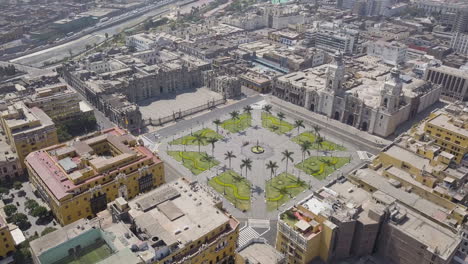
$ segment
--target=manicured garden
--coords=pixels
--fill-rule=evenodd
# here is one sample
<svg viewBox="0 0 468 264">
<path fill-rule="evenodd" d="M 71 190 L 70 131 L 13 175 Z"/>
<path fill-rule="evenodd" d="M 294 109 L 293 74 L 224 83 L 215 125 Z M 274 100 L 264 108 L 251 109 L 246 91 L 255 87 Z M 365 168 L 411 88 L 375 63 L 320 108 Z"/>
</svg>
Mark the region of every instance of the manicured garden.
<svg viewBox="0 0 468 264">
<path fill-rule="evenodd" d="M 295 167 L 302 170 L 308 174 L 313 176 L 320 180 L 324 179 L 334 171 L 339 168 L 350 162 L 350 157 L 326 157 L 322 156 L 322 157 L 313 156 L 295 165 Z"/>
<path fill-rule="evenodd" d="M 188 135 L 174 140 L 169 143 L 171 145 L 198 145 L 198 141 L 196 139 L 196 135 L 201 135 L 202 137 L 200 144 L 201 146 L 205 146 L 209 144 L 208 139 L 211 138 L 221 139 L 224 137 L 223 136 L 208 128 L 207 128 L 196 131 L 192 134 L 194 135 Z"/>
<path fill-rule="evenodd" d="M 168 151 L 169 155 L 179 162 L 180 162 L 195 175 L 197 175 L 219 164 L 219 161 L 210 156 L 205 152 L 181 151 Z"/>
<path fill-rule="evenodd" d="M 232 118 L 224 121 L 224 122 L 220 123 L 222 128 L 227 130 L 232 133 L 236 133 L 244 130 L 251 126 L 252 119 L 251 114 L 247 113 L 243 113 L 243 114 L 236 115 Z"/>
<path fill-rule="evenodd" d="M 225 196 L 225 198 L 234 204 L 234 206 L 241 210 L 249 210 L 250 208 L 251 185 L 249 181 L 235 172 L 231 170 L 229 170 L 213 178 L 209 181 L 209 185 L 213 187 L 217 192 Z"/>
<path fill-rule="evenodd" d="M 283 134 L 291 131 L 294 127 L 291 123 L 281 120 L 277 117 L 276 117 L 271 114 L 263 112 L 261 115 L 262 122 L 262 126 L 267 129 L 278 134 Z"/>
<path fill-rule="evenodd" d="M 311 148 L 314 149 L 322 150 L 335 151 L 344 151 L 347 149 L 346 148 L 333 142 L 329 141 L 323 139 L 323 141 L 317 141 L 316 139 L 318 138 L 315 133 L 311 132 L 303 132 L 297 136 L 292 139 L 292 141 L 300 145 L 303 141 L 308 141 L 312 143 Z"/>
<path fill-rule="evenodd" d="M 266 192 L 267 208 L 269 211 L 276 210 L 277 208 L 291 199 L 309 187 L 306 182 L 290 174 L 283 173 L 266 182 Z"/>
</svg>

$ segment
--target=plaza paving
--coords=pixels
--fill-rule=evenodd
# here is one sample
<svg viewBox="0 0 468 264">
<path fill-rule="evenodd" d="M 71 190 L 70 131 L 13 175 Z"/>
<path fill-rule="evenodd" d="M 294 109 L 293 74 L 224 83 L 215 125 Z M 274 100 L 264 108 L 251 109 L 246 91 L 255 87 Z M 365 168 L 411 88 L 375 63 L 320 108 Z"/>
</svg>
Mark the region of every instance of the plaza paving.
<svg viewBox="0 0 468 264">
<path fill-rule="evenodd" d="M 219 94 L 208 89 L 208 88 L 203 87 L 198 89 L 188 90 L 184 91 L 178 94 L 170 94 L 159 97 L 155 101 L 155 98 L 143 101 L 139 104 L 139 108 L 142 114 L 143 119 L 148 119 L 150 118 L 154 120 L 165 117 L 170 116 L 175 112 L 183 111 L 189 109 L 205 104 L 209 101 L 217 100 L 222 99 L 222 95 Z"/>
<path fill-rule="evenodd" d="M 296 128 L 285 134 L 278 134 L 262 127 L 261 115 L 262 111 L 255 107 L 252 113 L 252 126 L 238 133 L 232 133 L 220 127 L 219 132 L 224 138 L 215 144 L 214 157 L 220 164 L 197 175 L 192 173 L 178 161 L 168 155 L 168 151 L 198 151 L 198 146 L 192 145 L 172 145 L 168 144 L 175 139 L 185 136 L 207 127 L 216 131 L 216 126 L 210 122 L 205 122 L 201 125 L 195 126 L 185 130 L 180 130 L 168 137 L 161 138 L 157 147 L 160 156 L 169 166 L 177 170 L 185 177 L 206 184 L 216 176 L 228 170 L 229 163 L 224 154 L 228 151 L 232 151 L 237 156 L 231 160 L 232 170 L 246 178 L 252 184 L 251 197 L 251 210 L 246 211 L 237 209 L 232 202 L 224 197 L 224 206 L 235 216 L 241 219 L 277 219 L 278 211 L 267 207 L 266 192 L 267 182 L 271 176 L 270 170 L 266 168 L 266 163 L 271 160 L 277 163 L 278 167 L 275 175 L 279 175 L 287 170 L 281 153 L 285 150 L 295 152 L 292 156 L 295 162 L 289 162 L 288 172 L 306 182 L 308 187 L 279 207 L 279 212 L 303 199 L 314 191 L 361 165 L 364 161 L 360 159 L 357 153 L 358 149 L 352 144 L 333 137 L 324 131 L 318 132 L 327 140 L 344 147 L 336 151 L 313 149 L 310 156 L 350 158 L 350 162 L 339 168 L 323 179 L 309 175 L 294 166 L 302 161 L 302 153 L 299 145 L 292 140 L 298 133 Z M 252 162 L 252 169 L 246 172 L 245 168 L 241 171 L 241 159 L 251 158 Z M 258 143 L 266 150 L 261 154 L 253 154 L 250 149 Z M 212 145 L 201 146 L 201 152 L 212 153 Z M 215 117 L 223 121 L 230 118 L 229 113 Z M 287 115 L 284 121 L 294 124 L 294 119 Z M 300 133 L 313 130 L 312 126 L 306 126 Z M 221 197 L 223 192 L 219 191 Z M 273 115 L 278 114 L 274 111 Z"/>
</svg>

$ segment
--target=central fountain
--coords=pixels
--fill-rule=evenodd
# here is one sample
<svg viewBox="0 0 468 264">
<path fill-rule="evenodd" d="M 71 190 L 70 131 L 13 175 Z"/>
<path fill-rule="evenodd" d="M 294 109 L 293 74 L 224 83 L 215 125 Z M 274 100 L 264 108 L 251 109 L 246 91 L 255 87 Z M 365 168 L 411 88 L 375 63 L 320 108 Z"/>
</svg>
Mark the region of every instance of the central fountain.
<svg viewBox="0 0 468 264">
<path fill-rule="evenodd" d="M 256 145 L 251 148 L 251 151 L 256 154 L 261 154 L 265 152 L 265 149 L 261 146 L 260 145 L 258 139 Z"/>
</svg>

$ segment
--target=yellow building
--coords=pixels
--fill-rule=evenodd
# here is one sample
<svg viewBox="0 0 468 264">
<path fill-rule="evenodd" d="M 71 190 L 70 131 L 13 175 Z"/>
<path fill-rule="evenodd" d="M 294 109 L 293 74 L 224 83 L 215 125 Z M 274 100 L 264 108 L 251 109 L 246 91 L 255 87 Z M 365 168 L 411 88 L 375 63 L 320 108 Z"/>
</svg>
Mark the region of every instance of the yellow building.
<svg viewBox="0 0 468 264">
<path fill-rule="evenodd" d="M 459 221 L 458 222 L 464 221 L 466 213 L 466 209 L 464 205 L 468 197 L 464 189 L 468 176 L 465 169 L 454 166 L 455 155 L 446 152 L 432 140 L 419 141 L 408 135 L 403 135 L 392 144 L 383 149 L 373 160 L 370 167 L 379 174 L 392 180 L 395 185 L 402 186 L 412 192 L 445 208 L 451 208 Z"/>
<path fill-rule="evenodd" d="M 6 135 L 7 141 L 16 152 L 20 161 L 22 168 L 24 168 L 24 160 L 27 155 L 32 152 L 58 143 L 58 141 L 55 124 L 42 110 L 36 107 L 28 108 L 22 101 L 9 106 L 0 115 L 0 119 L 3 130 Z"/>
<path fill-rule="evenodd" d="M 180 179 L 163 185 L 128 202 L 122 197 L 107 205 L 108 210 L 99 213 L 97 217 L 88 221 L 81 220 L 66 226 L 58 230 L 31 242 L 31 250 L 35 263 L 64 263 L 68 260 L 70 255 L 75 255 L 79 263 L 81 249 L 88 248 L 87 252 L 105 245 L 110 248 L 108 256 L 101 254 L 100 263 L 146 263 L 167 264 L 188 263 L 197 264 L 234 263 L 239 230 L 239 221 L 227 213 L 222 207 L 222 200 L 211 191 L 196 183 L 190 183 L 184 179 Z"/>
<path fill-rule="evenodd" d="M 387 260 L 392 263 L 411 264 L 447 264 L 451 263 L 461 243 L 461 238 L 458 234 L 457 223 L 449 217 L 450 210 L 437 205 L 406 191 L 402 188 L 394 187 L 389 180 L 368 168 L 356 169 L 349 177 L 348 180 L 344 178 L 329 184 L 281 214 L 278 223 L 276 247 L 285 257 L 288 264 L 303 263 L 320 260 L 326 263 L 339 263 L 351 259 L 360 259 L 364 261 L 371 255 L 379 259 Z M 374 262 L 369 258 L 369 263 Z"/>
<path fill-rule="evenodd" d="M 82 113 L 80 109 L 80 98 L 76 91 L 72 90 L 65 84 L 55 84 L 57 85 L 48 86 L 36 89 L 34 94 L 30 95 L 25 101 L 26 105 L 31 108 L 33 107 L 37 107 L 43 110 L 52 120 L 57 121 L 61 121 L 70 119 L 78 116 Z"/>
<path fill-rule="evenodd" d="M 26 158 L 25 163 L 28 170 L 31 183 L 35 186 L 43 198 L 48 204 L 59 222 L 63 225 L 71 223 L 82 218 L 91 218 L 106 208 L 108 202 L 112 201 L 119 197 L 130 199 L 143 192 L 149 191 L 165 182 L 163 162 L 144 146 L 139 145 L 136 139 L 125 131 L 118 128 L 112 128 L 65 143 L 46 148 L 29 154 Z"/>
<path fill-rule="evenodd" d="M 464 157 L 468 152 L 468 114 L 466 114 L 462 106 L 456 104 L 452 104 L 442 110 L 431 113 L 429 117 L 412 129 L 413 136 L 418 140 L 423 140 L 432 139 L 436 144 L 442 148 L 442 150 L 454 155 L 454 161 L 459 164 L 461 163 Z"/>
<path fill-rule="evenodd" d="M 288 209 L 280 215 L 278 222 L 278 231 L 276 241 L 276 249 L 286 256 L 286 263 L 308 263 L 317 258 L 327 263 L 355 256 L 364 256 L 372 253 L 382 216 L 382 212 L 377 205 L 369 206 L 363 212 L 359 201 L 353 200 L 351 201 L 344 199 L 331 189 L 323 188 L 298 204 Z M 372 211 L 372 215 L 367 212 Z"/>
<path fill-rule="evenodd" d="M 16 249 L 15 248 L 15 243 L 8 227 L 4 219 L 0 215 L 0 260 L 6 257 L 11 255 Z"/>
</svg>

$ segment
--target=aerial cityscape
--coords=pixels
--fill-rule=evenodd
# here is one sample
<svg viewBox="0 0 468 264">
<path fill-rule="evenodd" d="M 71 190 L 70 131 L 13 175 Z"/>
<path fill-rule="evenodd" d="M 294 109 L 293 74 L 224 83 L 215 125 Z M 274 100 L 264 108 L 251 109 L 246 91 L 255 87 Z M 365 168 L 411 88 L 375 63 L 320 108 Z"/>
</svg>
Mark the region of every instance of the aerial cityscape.
<svg viewBox="0 0 468 264">
<path fill-rule="evenodd" d="M 31 0 L 0 0 L 0 264 L 176 264 L 468 264 L 468 0 Z"/>
</svg>

